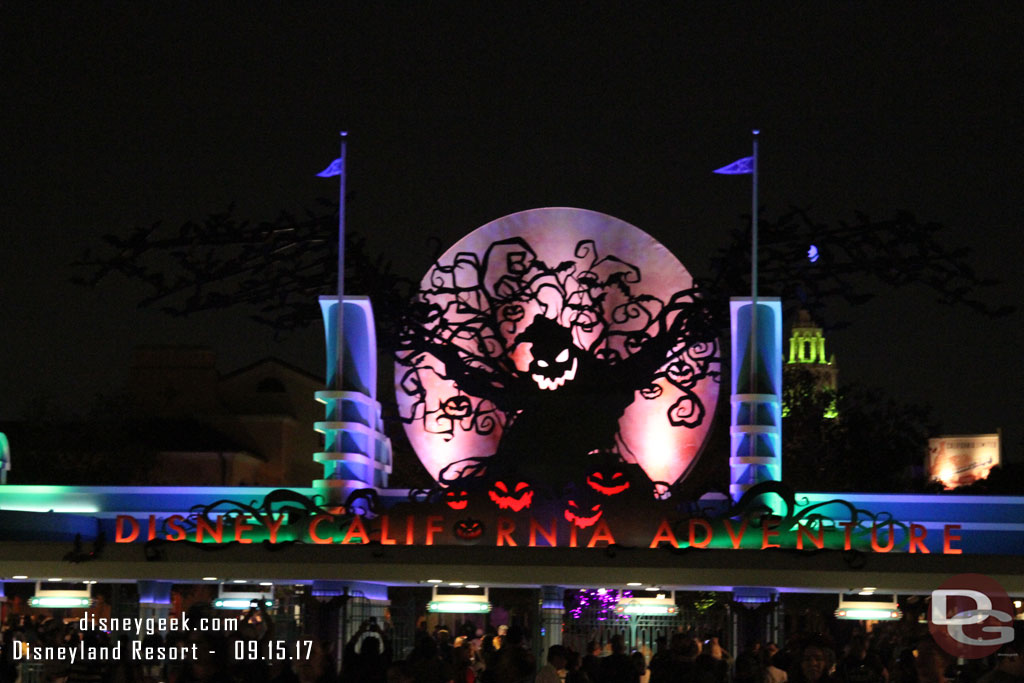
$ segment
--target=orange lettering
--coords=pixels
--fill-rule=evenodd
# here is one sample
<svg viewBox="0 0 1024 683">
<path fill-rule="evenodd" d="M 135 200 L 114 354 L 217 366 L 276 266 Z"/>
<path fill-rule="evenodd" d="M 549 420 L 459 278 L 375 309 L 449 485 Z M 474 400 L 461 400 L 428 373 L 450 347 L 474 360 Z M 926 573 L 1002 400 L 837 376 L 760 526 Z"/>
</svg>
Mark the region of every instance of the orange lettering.
<svg viewBox="0 0 1024 683">
<path fill-rule="evenodd" d="M 272 544 L 277 542 L 277 536 L 284 519 L 283 515 L 279 516 L 276 523 L 272 514 L 264 518 L 260 518 L 260 521 L 267 527 L 269 534 L 269 540 Z"/>
<path fill-rule="evenodd" d="M 515 531 L 515 521 L 504 517 L 498 517 L 497 524 L 498 522 L 496 546 L 500 547 L 506 545 L 514 547 L 517 545 L 511 534 Z"/>
<path fill-rule="evenodd" d="M 894 525 L 891 521 L 889 524 L 887 545 L 881 547 L 878 542 L 878 532 L 879 524 L 872 524 L 871 541 L 872 550 L 876 552 L 887 553 L 891 551 L 894 547 L 895 543 Z"/>
<path fill-rule="evenodd" d="M 780 548 L 780 544 L 770 543 L 770 539 L 779 536 L 780 532 L 776 530 L 776 526 L 769 525 L 766 521 L 762 521 L 762 544 L 761 549 L 774 548 Z"/>
<path fill-rule="evenodd" d="M 911 553 L 919 552 L 924 553 L 930 553 L 929 549 L 925 546 L 924 541 L 927 535 L 927 530 L 923 525 L 917 524 L 911 524 L 910 528 L 909 545 L 908 552 Z"/>
<path fill-rule="evenodd" d="M 962 540 L 961 536 L 951 533 L 961 529 L 961 525 L 957 524 L 948 524 L 944 526 L 943 537 L 943 554 L 962 554 L 962 548 L 952 548 L 952 542 Z"/>
<path fill-rule="evenodd" d="M 433 545 L 435 534 L 440 532 L 444 529 L 440 524 L 444 517 L 437 515 L 427 516 L 426 525 L 426 545 Z"/>
<path fill-rule="evenodd" d="M 679 543 L 671 527 L 665 518 L 662 519 L 654 537 L 651 542 L 648 548 L 656 548 L 662 542 L 669 542 L 673 548 L 679 548 Z"/>
<path fill-rule="evenodd" d="M 369 542 L 369 536 L 359 516 L 354 516 L 342 540 L 342 544 L 351 544 L 353 539 L 358 537 L 360 545 Z"/>
<path fill-rule="evenodd" d="M 557 519 L 551 519 L 550 525 L 550 529 L 546 529 L 542 526 L 532 517 L 530 519 L 529 542 L 529 547 L 537 547 L 537 532 L 541 535 L 547 543 L 547 547 L 557 547 Z"/>
<path fill-rule="evenodd" d="M 139 526 L 136 519 L 127 515 L 118 515 L 116 519 L 115 532 L 115 543 L 131 543 L 138 537 L 139 531 Z M 124 533 L 124 522 L 128 522 L 131 530 L 129 536 Z"/>
<path fill-rule="evenodd" d="M 604 541 L 608 545 L 615 545 L 615 540 L 611 531 L 603 517 L 597 522 L 590 540 L 587 545 L 588 548 L 594 548 L 599 541 Z"/>
<path fill-rule="evenodd" d="M 148 531 L 147 540 L 154 540 L 156 537 L 156 516 L 151 514 L 148 520 Z"/>
<path fill-rule="evenodd" d="M 202 516 L 198 516 L 196 524 L 196 543 L 203 542 L 204 534 L 208 534 L 212 538 L 215 543 L 223 543 L 223 516 L 217 516 L 216 527 L 211 526 L 208 520 Z"/>
<path fill-rule="evenodd" d="M 857 522 L 842 522 L 839 524 L 845 528 L 844 537 L 844 550 L 850 550 L 852 546 L 851 538 L 852 530 L 857 526 Z"/>
<path fill-rule="evenodd" d="M 408 516 L 406 526 L 406 545 L 414 545 L 414 528 L 415 518 L 412 516 Z"/>
<path fill-rule="evenodd" d="M 243 538 L 242 533 L 247 530 L 250 530 L 254 528 L 253 526 L 245 523 L 248 519 L 248 515 L 244 514 L 235 518 L 234 535 L 235 541 L 236 541 L 242 544 L 251 544 L 253 539 Z"/>
<path fill-rule="evenodd" d="M 184 528 L 179 524 L 185 520 L 181 515 L 171 515 L 166 522 L 166 527 L 172 531 L 176 532 L 175 536 L 166 535 L 165 538 L 169 541 L 184 541 L 186 538 L 186 533 Z"/>
<path fill-rule="evenodd" d="M 688 539 L 690 548 L 705 548 L 711 543 L 713 536 L 713 531 L 711 525 L 707 520 L 696 518 L 689 519 L 689 537 Z M 705 536 L 699 543 L 696 539 L 696 527 L 699 526 L 704 529 Z"/>
<path fill-rule="evenodd" d="M 798 524 L 797 529 L 797 549 L 804 550 L 804 535 L 818 550 L 823 549 L 824 545 L 824 527 L 818 526 L 818 536 L 812 535 L 808 527 L 803 524 Z"/>
<path fill-rule="evenodd" d="M 744 518 L 740 527 L 738 534 L 736 534 L 729 519 L 723 519 L 723 522 L 732 541 L 733 547 L 735 549 L 739 549 L 748 524 L 748 519 Z"/>
<path fill-rule="evenodd" d="M 397 545 L 397 540 L 388 537 L 389 518 L 386 514 L 381 517 L 381 524 L 380 543 L 383 545 Z"/>
<path fill-rule="evenodd" d="M 317 535 L 317 529 L 319 524 L 327 520 L 333 520 L 333 516 L 324 514 L 316 515 L 310 522 L 308 532 L 310 539 L 316 544 L 329 544 L 333 542 L 333 537 L 323 538 Z"/>
</svg>

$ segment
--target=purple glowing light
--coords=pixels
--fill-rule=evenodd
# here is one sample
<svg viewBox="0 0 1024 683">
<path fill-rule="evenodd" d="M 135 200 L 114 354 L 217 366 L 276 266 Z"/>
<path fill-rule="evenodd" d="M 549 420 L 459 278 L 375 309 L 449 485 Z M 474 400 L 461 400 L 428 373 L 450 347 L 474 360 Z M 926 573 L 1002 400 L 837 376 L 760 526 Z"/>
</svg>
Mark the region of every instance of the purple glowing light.
<svg viewBox="0 0 1024 683">
<path fill-rule="evenodd" d="M 617 614 L 615 609 L 620 600 L 632 597 L 632 591 L 625 591 L 601 589 L 580 589 L 572 597 L 575 606 L 568 610 L 573 619 L 581 619 L 585 611 L 593 614 L 597 621 L 603 621 L 611 619 L 624 618 L 628 619 L 628 615 Z"/>
<path fill-rule="evenodd" d="M 316 174 L 318 177 L 327 178 L 341 175 L 343 169 L 342 167 L 343 161 L 341 158 L 337 158 L 326 168 L 322 171 Z"/>
<path fill-rule="evenodd" d="M 713 173 L 726 175 L 753 174 L 753 156 L 739 159 L 730 164 L 714 170 Z"/>
</svg>

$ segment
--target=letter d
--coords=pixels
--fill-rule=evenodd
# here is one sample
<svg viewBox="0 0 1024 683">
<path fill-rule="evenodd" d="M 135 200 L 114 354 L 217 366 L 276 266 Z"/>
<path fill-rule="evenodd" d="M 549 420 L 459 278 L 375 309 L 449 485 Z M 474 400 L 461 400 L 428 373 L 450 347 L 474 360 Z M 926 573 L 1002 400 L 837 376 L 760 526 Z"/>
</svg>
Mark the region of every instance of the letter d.
<svg viewBox="0 0 1024 683">
<path fill-rule="evenodd" d="M 115 543 L 131 543 L 139 536 L 139 525 L 137 520 L 130 516 L 126 515 L 118 515 L 116 519 L 115 528 Z M 126 532 L 125 527 L 126 522 L 131 531 Z"/>
<path fill-rule="evenodd" d="M 937 625 L 962 625 L 982 623 L 987 617 L 992 608 L 992 603 L 988 596 L 981 592 L 969 589 L 941 589 L 932 591 L 931 608 L 931 622 Z M 969 598 L 975 601 L 976 608 L 947 618 L 947 599 L 950 595 Z"/>
</svg>

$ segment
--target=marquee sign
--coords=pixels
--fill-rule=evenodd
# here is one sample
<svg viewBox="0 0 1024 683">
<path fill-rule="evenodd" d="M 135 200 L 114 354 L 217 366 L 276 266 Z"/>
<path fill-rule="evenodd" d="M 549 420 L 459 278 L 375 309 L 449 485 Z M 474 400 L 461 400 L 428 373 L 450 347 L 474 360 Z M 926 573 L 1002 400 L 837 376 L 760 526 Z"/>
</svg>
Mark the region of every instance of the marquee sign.
<svg viewBox="0 0 1024 683">
<path fill-rule="evenodd" d="M 424 277 L 404 327 L 396 365 L 396 397 L 409 440 L 429 474 L 452 492 L 489 486 L 506 509 L 516 509 L 520 483 L 545 496 L 560 497 L 569 487 L 603 480 L 622 464 L 635 465 L 647 482 L 660 482 L 662 492 L 686 474 L 698 457 L 710 427 L 718 393 L 719 346 L 687 269 L 647 233 L 608 215 L 579 209 L 551 208 L 521 212 L 494 221 L 469 234 L 445 253 Z"/>
<path fill-rule="evenodd" d="M 146 543 L 154 547 L 166 543 L 197 544 L 210 550 L 235 544 L 391 545 L 400 546 L 473 545 L 497 547 L 541 547 L 594 548 L 614 546 L 678 551 L 708 549 L 758 550 L 781 549 L 809 552 L 824 550 L 960 554 L 963 530 L 959 524 L 946 524 L 938 529 L 858 508 L 840 498 L 810 505 L 800 505 L 791 490 L 776 481 L 755 486 L 736 505 L 684 504 L 629 495 L 608 494 L 597 488 L 589 495 L 579 490 L 563 501 L 534 504 L 532 491 L 499 489 L 504 506 L 475 497 L 459 500 L 437 491 L 413 493 L 413 500 L 380 510 L 374 490 L 356 492 L 346 506 L 326 508 L 289 490 L 273 491 L 259 507 L 223 500 L 187 515 L 147 516 L 118 515 L 112 534 L 116 543 Z M 781 514 L 773 514 L 762 502 L 767 493 L 779 497 L 785 505 Z M 845 510 L 842 520 L 823 514 L 823 510 Z"/>
</svg>

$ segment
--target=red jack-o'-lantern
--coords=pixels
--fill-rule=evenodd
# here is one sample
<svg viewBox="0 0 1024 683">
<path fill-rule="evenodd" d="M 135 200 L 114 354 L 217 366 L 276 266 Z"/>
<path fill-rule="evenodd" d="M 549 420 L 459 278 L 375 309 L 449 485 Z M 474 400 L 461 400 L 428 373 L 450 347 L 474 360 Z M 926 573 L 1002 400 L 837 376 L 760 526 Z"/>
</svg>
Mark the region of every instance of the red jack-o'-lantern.
<svg viewBox="0 0 1024 683">
<path fill-rule="evenodd" d="M 581 529 L 593 526 L 601 517 L 603 513 L 600 502 L 590 506 L 577 504 L 574 499 L 570 499 L 564 512 L 565 519 Z"/>
<path fill-rule="evenodd" d="M 513 485 L 508 485 L 503 481 L 495 481 L 488 493 L 490 499 L 501 509 L 507 509 L 516 512 L 529 508 L 532 503 L 534 491 L 532 486 L 526 482 L 519 482 Z"/>
<path fill-rule="evenodd" d="M 467 518 L 455 522 L 453 526 L 453 533 L 455 537 L 463 541 L 476 541 L 482 537 L 485 527 L 483 522 L 479 519 Z"/>
<path fill-rule="evenodd" d="M 444 501 L 452 510 L 461 510 L 466 509 L 468 502 L 468 492 L 460 489 L 448 489 L 444 494 Z"/>
<path fill-rule="evenodd" d="M 612 496 L 623 492 L 630 487 L 630 483 L 625 472 L 618 465 L 593 469 L 587 476 L 586 483 L 594 490 L 606 496 Z"/>
</svg>

